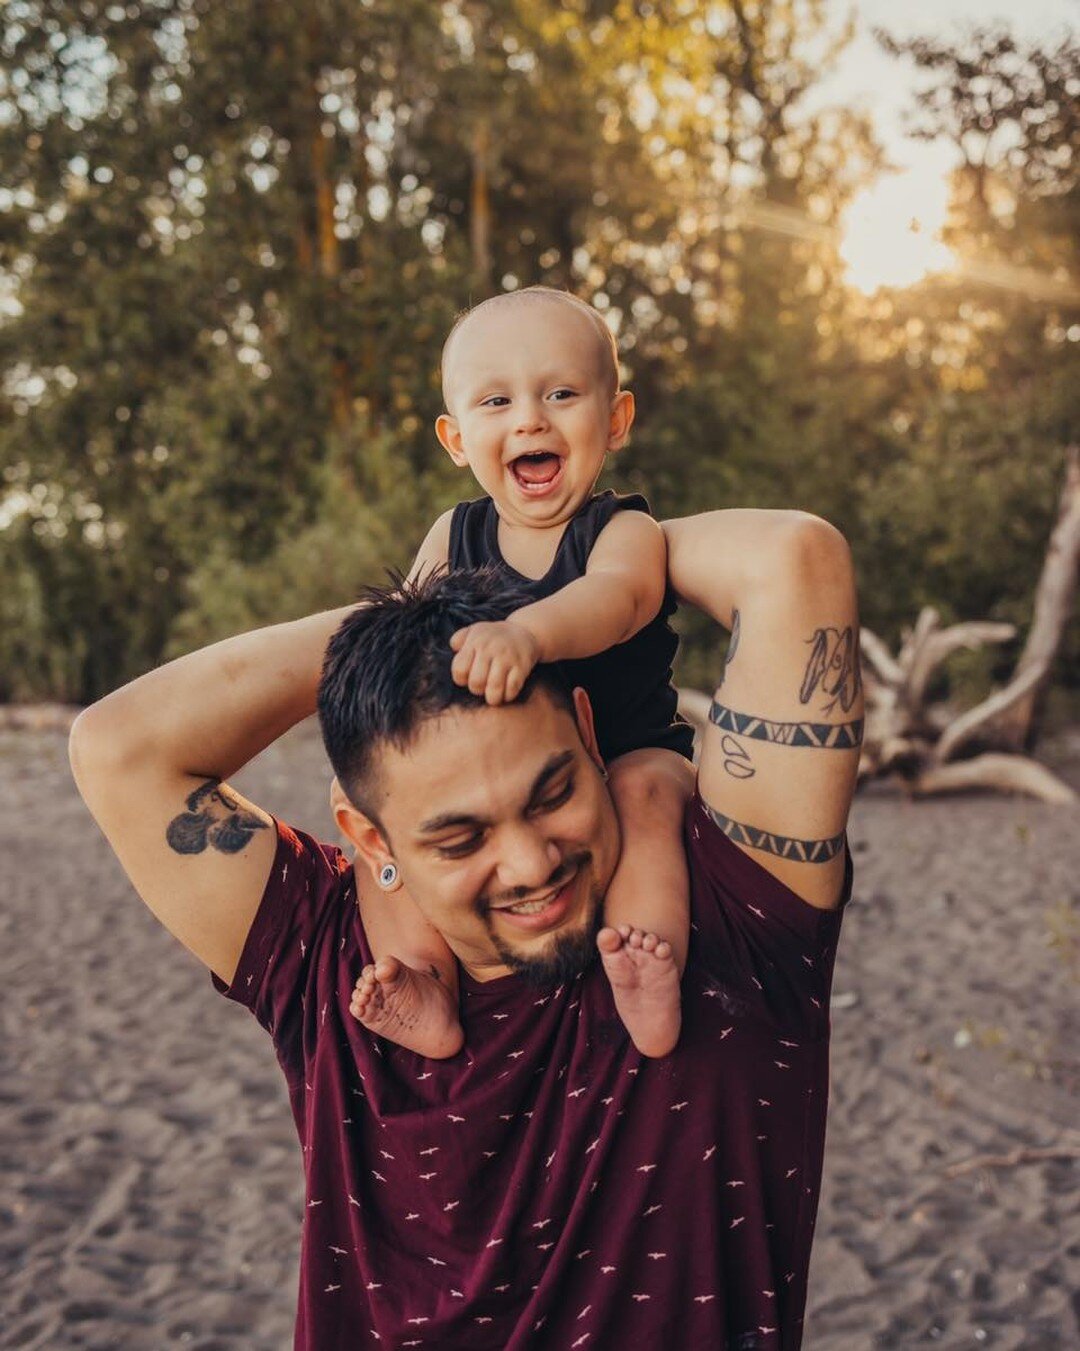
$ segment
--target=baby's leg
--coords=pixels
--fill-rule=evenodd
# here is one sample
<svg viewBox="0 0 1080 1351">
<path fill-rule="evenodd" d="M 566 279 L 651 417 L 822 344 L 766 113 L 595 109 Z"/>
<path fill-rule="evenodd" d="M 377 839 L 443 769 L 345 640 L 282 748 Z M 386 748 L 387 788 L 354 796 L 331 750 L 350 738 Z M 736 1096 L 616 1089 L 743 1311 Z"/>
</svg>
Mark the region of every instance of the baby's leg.
<svg viewBox="0 0 1080 1351">
<path fill-rule="evenodd" d="M 609 764 L 610 787 L 622 832 L 622 853 L 605 900 L 605 927 L 597 937 L 602 959 L 613 989 L 616 1006 L 636 1047 L 647 1056 L 664 1056 L 676 1045 L 681 1024 L 680 977 L 686 962 L 689 932 L 689 881 L 682 839 L 683 813 L 695 781 L 691 765 L 672 751 L 644 749 L 623 756 Z"/>
<path fill-rule="evenodd" d="M 458 1011 L 457 961 L 441 936 L 421 913 L 403 886 L 388 892 L 377 891 L 364 910 L 364 926 L 375 961 L 363 969 L 352 994 L 350 1011 L 367 1029 L 422 1056 L 439 1059 L 455 1055 L 462 1047 L 464 1038 Z"/>
</svg>

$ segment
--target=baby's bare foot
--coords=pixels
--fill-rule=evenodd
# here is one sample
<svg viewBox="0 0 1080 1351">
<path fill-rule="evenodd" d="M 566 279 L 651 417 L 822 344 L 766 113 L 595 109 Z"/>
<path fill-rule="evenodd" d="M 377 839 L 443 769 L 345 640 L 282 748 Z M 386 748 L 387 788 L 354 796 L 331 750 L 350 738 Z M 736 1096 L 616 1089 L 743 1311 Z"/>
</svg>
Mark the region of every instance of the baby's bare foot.
<svg viewBox="0 0 1080 1351">
<path fill-rule="evenodd" d="M 680 977 L 670 944 L 656 936 L 626 925 L 617 928 L 605 927 L 596 938 L 601 958 L 614 994 L 615 1005 L 637 1049 L 646 1056 L 660 1057 L 669 1053 L 677 1044 L 681 1023 Z"/>
<path fill-rule="evenodd" d="M 411 968 L 392 956 L 363 968 L 352 993 L 350 1011 L 366 1028 L 384 1038 L 427 1058 L 447 1058 L 459 1052 L 465 1039 L 451 993 L 435 976 Z"/>
</svg>

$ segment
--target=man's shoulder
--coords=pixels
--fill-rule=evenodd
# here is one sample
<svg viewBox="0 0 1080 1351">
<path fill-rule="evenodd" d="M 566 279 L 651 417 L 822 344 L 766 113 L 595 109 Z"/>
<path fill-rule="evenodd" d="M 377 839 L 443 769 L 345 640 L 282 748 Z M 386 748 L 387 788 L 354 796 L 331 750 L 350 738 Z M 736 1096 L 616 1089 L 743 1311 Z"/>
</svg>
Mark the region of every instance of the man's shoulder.
<svg viewBox="0 0 1080 1351">
<path fill-rule="evenodd" d="M 269 1025 L 270 1006 L 285 1003 L 302 984 L 307 970 L 325 941 L 340 943 L 341 916 L 355 906 L 355 879 L 351 862 L 338 846 L 320 841 L 304 831 L 274 817 L 277 840 L 274 861 L 231 984 L 215 979 L 215 987 L 223 994 L 252 1008 Z"/>
</svg>

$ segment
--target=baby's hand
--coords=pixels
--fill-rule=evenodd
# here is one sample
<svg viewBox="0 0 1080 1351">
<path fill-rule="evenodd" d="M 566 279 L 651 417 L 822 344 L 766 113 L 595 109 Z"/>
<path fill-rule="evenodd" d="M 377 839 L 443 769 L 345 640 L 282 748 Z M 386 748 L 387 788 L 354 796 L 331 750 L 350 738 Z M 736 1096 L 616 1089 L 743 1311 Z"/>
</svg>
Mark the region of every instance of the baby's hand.
<svg viewBox="0 0 1080 1351">
<path fill-rule="evenodd" d="M 451 647 L 456 653 L 450 671 L 456 684 L 467 687 L 474 694 L 483 696 L 490 706 L 514 700 L 520 692 L 539 657 L 538 641 L 527 628 L 511 621 L 477 623 L 459 630 L 451 637 Z"/>
</svg>

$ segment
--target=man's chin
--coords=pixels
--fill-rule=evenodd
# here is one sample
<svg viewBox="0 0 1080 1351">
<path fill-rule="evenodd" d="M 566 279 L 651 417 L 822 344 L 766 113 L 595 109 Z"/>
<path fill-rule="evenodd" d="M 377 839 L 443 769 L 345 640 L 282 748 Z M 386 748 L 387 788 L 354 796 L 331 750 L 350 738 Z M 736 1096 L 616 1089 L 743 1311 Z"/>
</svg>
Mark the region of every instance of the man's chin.
<svg viewBox="0 0 1080 1351">
<path fill-rule="evenodd" d="M 492 934 L 493 941 L 501 959 L 511 971 L 522 976 L 530 985 L 539 988 L 549 988 L 567 982 L 582 973 L 596 956 L 596 936 L 603 924 L 602 911 L 597 904 L 589 923 L 584 928 L 569 932 L 559 932 L 553 935 L 549 943 L 540 951 L 524 953 Z"/>
</svg>

